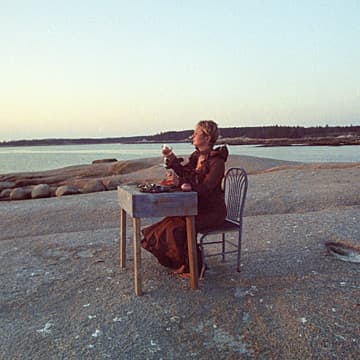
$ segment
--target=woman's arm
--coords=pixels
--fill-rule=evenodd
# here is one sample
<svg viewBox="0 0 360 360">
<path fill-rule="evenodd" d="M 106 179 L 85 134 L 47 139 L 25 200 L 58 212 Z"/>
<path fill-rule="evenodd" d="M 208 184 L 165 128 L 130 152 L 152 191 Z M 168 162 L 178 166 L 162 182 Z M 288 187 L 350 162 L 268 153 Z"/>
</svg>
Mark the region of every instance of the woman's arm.
<svg viewBox="0 0 360 360">
<path fill-rule="evenodd" d="M 221 182 L 223 178 L 225 170 L 225 164 L 223 159 L 217 157 L 209 160 L 209 171 L 205 175 L 204 179 L 199 185 L 195 181 L 191 181 L 190 183 L 194 191 L 198 192 L 199 196 L 206 196 L 212 193 L 215 189 Z"/>
<path fill-rule="evenodd" d="M 193 155 L 190 156 L 189 161 L 189 162 L 184 165 L 180 164 L 185 160 L 182 158 L 177 158 L 174 153 L 167 158 L 166 163 L 166 167 L 169 169 L 173 169 L 177 175 L 181 178 L 188 178 L 191 171 L 195 168 L 196 164 L 196 160 Z"/>
</svg>

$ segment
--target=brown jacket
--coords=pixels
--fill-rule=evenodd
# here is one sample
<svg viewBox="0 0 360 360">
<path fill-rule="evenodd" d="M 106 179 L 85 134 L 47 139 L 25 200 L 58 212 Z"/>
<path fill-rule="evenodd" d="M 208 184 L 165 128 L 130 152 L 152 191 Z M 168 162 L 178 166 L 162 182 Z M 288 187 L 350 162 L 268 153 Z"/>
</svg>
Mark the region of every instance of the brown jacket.
<svg viewBox="0 0 360 360">
<path fill-rule="evenodd" d="M 228 151 L 226 145 L 213 149 L 205 155 L 205 159 L 201 164 L 200 168 L 196 169 L 197 162 L 200 155 L 200 151 L 196 150 L 191 155 L 188 162 L 184 165 L 182 165 L 183 159 L 174 156 L 168 160 L 167 165 L 168 168 L 172 168 L 180 178 L 180 184 L 187 182 L 191 184 L 193 190 L 198 193 L 198 204 L 199 214 L 216 211 L 221 216 L 226 210 L 224 200 L 224 196 L 221 185 L 225 170 L 225 165 L 228 155 Z"/>
</svg>

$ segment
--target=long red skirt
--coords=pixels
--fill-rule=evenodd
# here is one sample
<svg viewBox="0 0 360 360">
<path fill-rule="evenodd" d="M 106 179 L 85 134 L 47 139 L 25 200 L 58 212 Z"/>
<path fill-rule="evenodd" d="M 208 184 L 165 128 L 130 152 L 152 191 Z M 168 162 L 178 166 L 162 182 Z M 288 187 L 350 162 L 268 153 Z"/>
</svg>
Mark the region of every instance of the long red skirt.
<svg viewBox="0 0 360 360">
<path fill-rule="evenodd" d="M 141 246 L 155 256 L 161 265 L 174 269 L 178 269 L 180 266 L 185 265 L 185 272 L 189 272 L 188 252 L 186 230 L 186 222 L 185 217 L 166 217 L 160 221 L 147 227 L 142 230 L 144 237 L 141 242 Z M 227 212 L 219 212 L 221 213 L 202 214 L 195 217 L 195 225 L 196 231 L 214 226 L 217 226 L 223 223 Z M 199 247 L 197 247 L 198 251 L 198 265 L 199 271 L 201 271 L 202 261 Z"/>
</svg>

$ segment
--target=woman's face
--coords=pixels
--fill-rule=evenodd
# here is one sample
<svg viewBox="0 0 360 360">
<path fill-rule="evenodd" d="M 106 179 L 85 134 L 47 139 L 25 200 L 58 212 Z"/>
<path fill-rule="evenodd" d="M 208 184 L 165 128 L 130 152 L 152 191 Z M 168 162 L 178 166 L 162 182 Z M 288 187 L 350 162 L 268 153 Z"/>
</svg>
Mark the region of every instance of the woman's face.
<svg viewBox="0 0 360 360">
<path fill-rule="evenodd" d="M 209 146 L 209 143 L 210 137 L 204 133 L 201 127 L 197 126 L 194 131 L 193 135 L 192 136 L 192 142 L 195 147 L 200 147 Z"/>
</svg>

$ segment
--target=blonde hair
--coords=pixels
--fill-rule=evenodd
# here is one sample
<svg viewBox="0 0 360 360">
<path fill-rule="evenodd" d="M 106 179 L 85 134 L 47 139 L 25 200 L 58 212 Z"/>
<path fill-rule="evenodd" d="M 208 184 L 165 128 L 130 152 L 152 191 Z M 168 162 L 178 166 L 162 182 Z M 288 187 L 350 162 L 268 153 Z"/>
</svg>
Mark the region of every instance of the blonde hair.
<svg viewBox="0 0 360 360">
<path fill-rule="evenodd" d="M 210 137 L 210 144 L 213 145 L 215 144 L 218 138 L 219 134 L 218 126 L 216 122 L 212 120 L 200 120 L 197 125 L 204 133 L 206 135 Z"/>
</svg>

